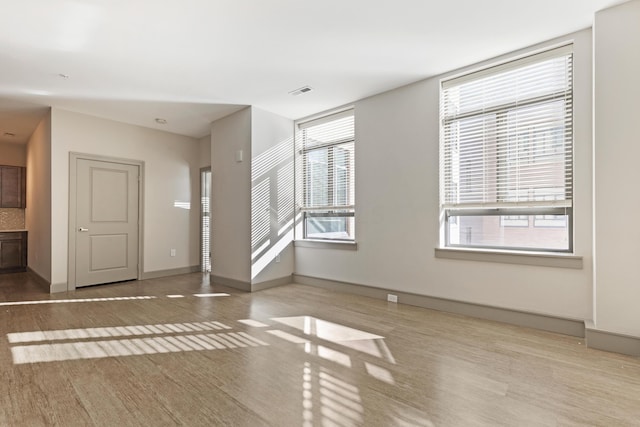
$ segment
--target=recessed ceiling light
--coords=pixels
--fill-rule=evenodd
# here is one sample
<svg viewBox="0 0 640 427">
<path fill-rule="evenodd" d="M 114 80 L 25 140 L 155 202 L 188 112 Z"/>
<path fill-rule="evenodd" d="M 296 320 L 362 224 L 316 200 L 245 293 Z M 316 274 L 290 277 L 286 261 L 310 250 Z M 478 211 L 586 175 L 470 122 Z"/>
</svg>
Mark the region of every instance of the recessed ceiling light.
<svg viewBox="0 0 640 427">
<path fill-rule="evenodd" d="M 4 136 L 9 137 L 15 137 L 16 135 L 16 134 L 9 132 L 4 132 Z"/>
<path fill-rule="evenodd" d="M 289 92 L 290 95 L 297 96 L 302 94 L 307 93 L 313 90 L 310 86 L 304 86 L 302 87 L 297 89 Z"/>
<path fill-rule="evenodd" d="M 159 124 L 163 124 L 163 125 L 167 123 L 167 120 L 162 118 L 155 118 L 155 122 Z"/>
</svg>

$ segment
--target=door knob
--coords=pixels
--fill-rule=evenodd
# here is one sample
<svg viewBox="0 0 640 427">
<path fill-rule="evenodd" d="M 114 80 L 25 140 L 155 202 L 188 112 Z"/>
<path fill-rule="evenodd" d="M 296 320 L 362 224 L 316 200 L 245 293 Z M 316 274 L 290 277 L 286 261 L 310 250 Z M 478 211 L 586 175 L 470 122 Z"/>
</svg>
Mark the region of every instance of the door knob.
<svg viewBox="0 0 640 427">
<path fill-rule="evenodd" d="M 78 231 L 83 232 L 88 232 L 89 230 L 88 228 L 80 227 L 78 230 Z"/>
</svg>

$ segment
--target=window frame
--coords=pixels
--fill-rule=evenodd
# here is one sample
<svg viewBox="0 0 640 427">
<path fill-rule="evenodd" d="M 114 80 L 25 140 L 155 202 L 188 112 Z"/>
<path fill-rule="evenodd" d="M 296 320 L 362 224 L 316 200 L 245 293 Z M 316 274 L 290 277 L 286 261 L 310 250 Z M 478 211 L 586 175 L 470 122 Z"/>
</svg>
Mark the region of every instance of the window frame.
<svg viewBox="0 0 640 427">
<path fill-rule="evenodd" d="M 296 122 L 296 138 L 298 142 L 296 146 L 296 163 L 299 170 L 298 177 L 299 181 L 297 195 L 298 200 L 297 209 L 300 214 L 302 237 L 297 240 L 327 243 L 333 242 L 350 244 L 356 242 L 355 229 L 355 200 L 351 200 L 351 204 L 335 205 L 335 195 L 340 181 L 334 178 L 338 173 L 338 166 L 335 162 L 335 151 L 342 146 L 351 145 L 353 149 L 351 154 L 352 158 L 348 163 L 346 169 L 346 199 L 355 198 L 355 113 L 353 107 L 343 109 L 320 115 L 310 119 Z M 307 154 L 319 150 L 327 150 L 327 185 L 328 199 L 333 202 L 323 206 L 304 206 L 308 198 L 309 184 L 308 180 L 309 160 Z M 348 117 L 353 117 L 354 125 L 353 134 L 348 138 L 328 142 L 305 147 L 303 129 L 342 119 Z M 347 222 L 346 227 L 353 229 L 346 234 L 353 236 L 347 238 L 312 236 L 308 235 L 308 220 L 313 218 L 353 218 L 353 223 Z"/>
<path fill-rule="evenodd" d="M 525 252 L 537 252 L 552 253 L 573 254 L 573 215 L 569 212 L 573 209 L 565 208 L 516 208 L 504 209 L 497 208 L 495 209 L 472 209 L 456 210 L 448 209 L 444 211 L 445 221 L 445 248 L 495 250 Z M 547 215 L 560 215 L 567 216 L 568 240 L 568 250 L 562 249 L 541 249 L 523 246 L 476 245 L 456 244 L 450 243 L 449 229 L 448 225 L 449 217 L 474 216 L 506 216 L 509 215 L 520 215 L 524 216 Z M 458 213 L 459 211 L 465 215 L 454 215 L 451 213 Z M 536 227 L 539 228 L 558 228 L 556 227 Z M 518 228 L 516 225 L 510 228 Z"/>
<path fill-rule="evenodd" d="M 443 156 L 446 125 L 462 119 L 477 117 L 482 120 L 487 120 L 486 111 L 480 113 L 468 112 L 447 121 L 443 113 L 443 97 L 444 85 L 454 80 L 472 81 L 496 74 L 506 69 L 516 70 L 529 64 L 554 57 L 553 51 L 565 51 L 564 55 L 571 55 L 570 101 L 571 105 L 570 123 L 565 123 L 563 129 L 570 134 L 571 151 L 569 155 L 570 179 L 565 168 L 565 183 L 570 180 L 569 193 L 570 206 L 528 207 L 515 206 L 495 207 L 503 202 L 497 201 L 490 207 L 475 206 L 471 208 L 463 207 L 447 207 L 442 197 L 440 203 L 440 209 L 443 220 L 443 249 L 464 249 L 523 253 L 528 252 L 567 254 L 574 254 L 574 206 L 573 202 L 574 186 L 574 150 L 575 132 L 574 119 L 575 111 L 572 107 L 574 98 L 573 59 L 573 44 L 569 44 L 530 54 L 459 76 L 442 80 L 440 86 L 440 174 L 441 198 L 444 190 L 445 178 Z M 529 228 L 533 223 L 533 228 L 563 228 L 559 226 L 536 225 L 536 217 L 552 216 L 566 216 L 567 249 L 541 248 L 533 246 L 506 246 L 486 244 L 464 244 L 451 242 L 451 223 L 460 226 L 460 218 L 479 216 L 500 216 L 500 228 Z M 518 141 L 516 136 L 514 144 L 504 142 L 509 140 L 508 133 L 502 133 L 507 126 L 507 116 L 518 109 L 563 100 L 563 108 L 567 109 L 567 99 L 552 93 L 546 96 L 527 98 L 521 103 L 508 101 L 492 108 L 496 118 L 493 119 L 496 142 L 496 162 L 503 162 L 511 155 L 510 150 L 518 150 Z M 527 216 L 527 225 L 503 224 L 503 216 Z M 497 178 L 494 191 L 500 191 L 501 181 Z M 535 145 L 529 150 L 539 150 L 541 146 Z M 567 191 L 566 183 L 563 190 Z M 450 218 L 456 218 L 454 223 Z M 559 57 L 564 54 L 555 54 Z"/>
</svg>

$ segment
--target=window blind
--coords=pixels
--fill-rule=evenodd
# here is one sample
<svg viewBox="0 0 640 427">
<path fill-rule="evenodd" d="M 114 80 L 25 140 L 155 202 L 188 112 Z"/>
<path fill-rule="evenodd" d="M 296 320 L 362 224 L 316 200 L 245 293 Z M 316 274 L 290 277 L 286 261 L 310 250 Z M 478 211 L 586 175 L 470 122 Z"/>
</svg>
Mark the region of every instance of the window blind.
<svg viewBox="0 0 640 427">
<path fill-rule="evenodd" d="M 537 208 L 559 207 L 572 208 L 573 174 L 573 76 L 572 49 L 570 45 L 442 82 L 441 99 L 441 154 L 440 158 L 441 188 L 441 204 L 444 209 Z"/>
<path fill-rule="evenodd" d="M 211 272 L 211 247 L 210 243 L 211 223 L 211 208 L 210 204 L 211 196 L 211 169 L 203 169 L 201 172 L 201 228 L 201 272 Z"/>
<path fill-rule="evenodd" d="M 309 122 L 298 124 L 302 140 L 303 192 L 301 208 L 304 211 L 342 211 L 354 209 L 354 112 L 350 110 Z"/>
</svg>

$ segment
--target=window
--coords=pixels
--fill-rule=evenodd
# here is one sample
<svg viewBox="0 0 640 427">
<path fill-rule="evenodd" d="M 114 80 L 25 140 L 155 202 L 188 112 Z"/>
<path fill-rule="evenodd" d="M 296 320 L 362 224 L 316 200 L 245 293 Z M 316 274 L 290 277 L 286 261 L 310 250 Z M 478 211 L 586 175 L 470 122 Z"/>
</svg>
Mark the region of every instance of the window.
<svg viewBox="0 0 640 427">
<path fill-rule="evenodd" d="M 529 227 L 529 217 L 525 215 L 506 215 L 500 217 L 501 221 L 501 225 L 504 227 Z"/>
<path fill-rule="evenodd" d="M 302 193 L 300 199 L 300 209 L 302 213 L 304 239 L 315 239 L 353 241 L 355 236 L 354 175 L 354 112 L 350 110 L 303 123 L 298 125 L 300 146 L 299 158 L 301 169 Z"/>
<path fill-rule="evenodd" d="M 440 203 L 445 225 L 444 246 L 567 252 L 572 252 L 573 192 L 573 114 L 572 48 L 568 45 L 442 82 L 441 92 Z"/>
</svg>

